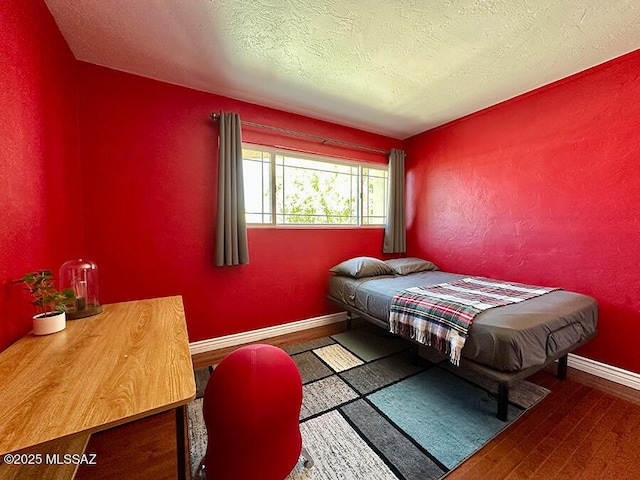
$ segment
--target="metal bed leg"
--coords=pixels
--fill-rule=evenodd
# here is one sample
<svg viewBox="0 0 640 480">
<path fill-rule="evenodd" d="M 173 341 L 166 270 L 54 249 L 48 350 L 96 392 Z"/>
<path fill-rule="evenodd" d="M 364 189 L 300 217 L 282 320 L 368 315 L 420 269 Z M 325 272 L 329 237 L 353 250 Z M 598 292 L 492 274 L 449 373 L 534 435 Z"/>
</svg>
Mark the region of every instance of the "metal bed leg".
<svg viewBox="0 0 640 480">
<path fill-rule="evenodd" d="M 505 383 L 498 383 L 498 399 L 497 418 L 502 421 L 507 421 L 508 405 L 509 389 L 509 385 Z"/>
<path fill-rule="evenodd" d="M 347 311 L 347 330 L 351 330 L 352 328 L 352 313 L 349 311 Z"/>
<path fill-rule="evenodd" d="M 557 374 L 557 378 L 561 380 L 566 380 L 567 376 L 568 358 L 568 353 L 558 359 Z"/>
</svg>

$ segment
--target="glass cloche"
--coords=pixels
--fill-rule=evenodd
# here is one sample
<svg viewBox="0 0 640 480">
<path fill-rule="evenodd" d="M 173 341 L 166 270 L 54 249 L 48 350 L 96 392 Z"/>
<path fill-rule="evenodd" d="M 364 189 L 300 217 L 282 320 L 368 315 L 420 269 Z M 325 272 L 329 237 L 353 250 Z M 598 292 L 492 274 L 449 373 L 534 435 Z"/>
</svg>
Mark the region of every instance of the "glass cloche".
<svg viewBox="0 0 640 480">
<path fill-rule="evenodd" d="M 67 319 L 76 319 L 91 316 L 99 313 L 103 310 L 98 299 L 98 268 L 96 264 L 88 260 L 81 259 L 66 261 L 60 268 L 59 277 L 59 284 L 61 289 L 71 288 L 74 291 L 76 299 L 74 303 L 67 311 Z"/>
</svg>

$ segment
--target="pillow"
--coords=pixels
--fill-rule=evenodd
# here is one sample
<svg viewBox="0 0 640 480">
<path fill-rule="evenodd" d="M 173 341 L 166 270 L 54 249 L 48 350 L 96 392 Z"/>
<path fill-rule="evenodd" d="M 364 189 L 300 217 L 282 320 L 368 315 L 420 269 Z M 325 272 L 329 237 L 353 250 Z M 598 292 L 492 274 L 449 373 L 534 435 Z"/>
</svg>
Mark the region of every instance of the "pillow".
<svg viewBox="0 0 640 480">
<path fill-rule="evenodd" d="M 402 258 L 387 260 L 385 263 L 389 265 L 394 271 L 396 273 L 400 275 L 405 275 L 418 272 L 427 271 L 440 270 L 436 265 L 429 261 L 414 257 L 410 257 L 408 258 Z"/>
<path fill-rule="evenodd" d="M 348 276 L 358 278 L 369 277 L 383 275 L 394 275 L 395 273 L 394 269 L 389 265 L 383 261 L 372 257 L 355 257 L 336 265 L 329 270 L 337 275 Z"/>
</svg>

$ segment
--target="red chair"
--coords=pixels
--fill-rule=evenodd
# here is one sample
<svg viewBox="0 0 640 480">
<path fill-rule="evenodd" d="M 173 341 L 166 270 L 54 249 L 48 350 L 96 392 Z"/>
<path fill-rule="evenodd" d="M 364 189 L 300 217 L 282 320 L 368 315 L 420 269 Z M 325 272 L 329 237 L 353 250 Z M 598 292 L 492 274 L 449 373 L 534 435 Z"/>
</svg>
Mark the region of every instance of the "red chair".
<svg viewBox="0 0 640 480">
<path fill-rule="evenodd" d="M 269 345 L 258 344 L 242 347 L 225 357 L 213 371 L 204 393 L 203 414 L 208 434 L 208 444 L 204 462 L 206 475 L 209 480 L 283 480 L 294 468 L 303 449 L 299 425 L 299 418 L 302 399 L 302 386 L 300 374 L 292 358 L 279 348 Z M 312 462 L 304 450 L 305 466 L 312 467 Z"/>
</svg>

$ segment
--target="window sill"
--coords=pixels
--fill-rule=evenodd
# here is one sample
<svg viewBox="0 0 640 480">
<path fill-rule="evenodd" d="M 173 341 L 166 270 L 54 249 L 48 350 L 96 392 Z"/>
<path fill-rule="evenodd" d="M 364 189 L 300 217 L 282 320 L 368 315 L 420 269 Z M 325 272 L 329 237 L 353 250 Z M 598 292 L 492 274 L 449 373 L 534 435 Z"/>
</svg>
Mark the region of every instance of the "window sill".
<svg viewBox="0 0 640 480">
<path fill-rule="evenodd" d="M 309 229 L 324 230 L 341 230 L 354 229 L 358 230 L 365 229 L 384 229 L 385 225 L 365 225 L 361 226 L 353 225 L 289 225 L 257 224 L 247 224 L 247 229 L 282 229 L 305 230 Z"/>
</svg>

